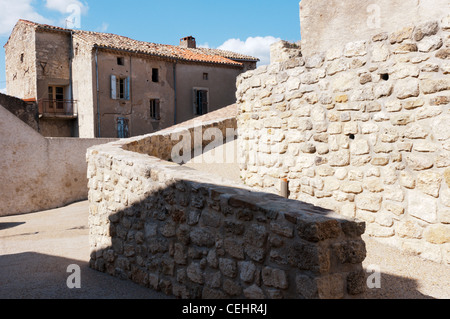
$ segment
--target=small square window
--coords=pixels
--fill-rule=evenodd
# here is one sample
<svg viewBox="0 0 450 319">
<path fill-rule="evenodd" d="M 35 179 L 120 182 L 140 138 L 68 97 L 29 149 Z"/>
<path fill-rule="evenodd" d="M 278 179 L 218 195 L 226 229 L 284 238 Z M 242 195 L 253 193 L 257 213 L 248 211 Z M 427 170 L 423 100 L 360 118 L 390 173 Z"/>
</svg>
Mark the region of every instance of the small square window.
<svg viewBox="0 0 450 319">
<path fill-rule="evenodd" d="M 122 65 L 123 67 L 124 63 L 124 58 L 122 57 L 118 57 L 117 59 L 117 63 L 118 65 Z"/>
<path fill-rule="evenodd" d="M 209 74 L 207 73 L 203 73 L 203 80 L 208 80 L 209 78 Z"/>
<path fill-rule="evenodd" d="M 155 68 L 153 68 L 152 71 L 152 82 L 157 83 L 159 82 L 159 69 Z"/>
</svg>

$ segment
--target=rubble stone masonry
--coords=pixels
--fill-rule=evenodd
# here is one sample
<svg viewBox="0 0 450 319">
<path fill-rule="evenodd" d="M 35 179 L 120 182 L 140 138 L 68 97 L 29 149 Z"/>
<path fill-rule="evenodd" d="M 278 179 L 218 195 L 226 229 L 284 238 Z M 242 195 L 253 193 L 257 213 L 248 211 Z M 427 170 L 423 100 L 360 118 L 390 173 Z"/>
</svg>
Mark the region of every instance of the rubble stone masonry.
<svg viewBox="0 0 450 319">
<path fill-rule="evenodd" d="M 365 230 L 365 223 L 336 214 L 332 211 L 272 194 L 255 191 L 247 186 L 170 162 L 171 151 L 178 140 L 170 137 L 180 132 L 182 136 L 190 136 L 196 130 L 194 125 L 94 147 L 88 150 L 88 176 L 89 180 L 91 267 L 98 270 L 180 298 L 216 299 L 221 298 L 350 298 L 364 292 L 366 284 L 362 263 L 366 256 L 365 244 L 361 237 Z M 227 128 L 236 128 L 236 120 L 232 117 L 201 124 L 200 130 L 213 127 L 225 132 Z"/>
<path fill-rule="evenodd" d="M 241 75 L 238 79 L 238 105 L 239 149 L 241 161 L 241 176 L 247 185 L 280 194 L 280 179 L 288 179 L 290 198 L 314 204 L 334 211 L 348 217 L 355 217 L 366 222 L 368 235 L 435 262 L 450 264 L 450 32 L 450 15 L 442 19 L 405 27 L 390 33 L 382 33 L 364 41 L 353 42 L 313 55 L 293 58 L 283 62 L 276 62 Z"/>
</svg>

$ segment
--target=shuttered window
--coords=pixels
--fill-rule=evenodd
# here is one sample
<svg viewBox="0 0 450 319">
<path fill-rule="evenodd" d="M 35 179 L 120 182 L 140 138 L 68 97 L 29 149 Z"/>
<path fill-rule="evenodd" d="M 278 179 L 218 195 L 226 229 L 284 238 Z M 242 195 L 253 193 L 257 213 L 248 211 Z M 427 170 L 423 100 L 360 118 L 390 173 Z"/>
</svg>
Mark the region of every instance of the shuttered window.
<svg viewBox="0 0 450 319">
<path fill-rule="evenodd" d="M 193 93 L 193 101 L 194 115 L 204 115 L 208 113 L 208 103 L 209 93 L 207 89 L 202 89 L 194 88 Z"/>
<path fill-rule="evenodd" d="M 152 120 L 157 120 L 158 122 L 161 118 L 160 113 L 160 100 L 158 99 L 154 99 L 150 100 L 150 116 Z"/>
<path fill-rule="evenodd" d="M 111 98 L 115 100 L 117 99 L 124 100 L 130 100 L 130 79 L 129 77 L 123 78 L 119 78 L 113 75 L 111 75 Z"/>
<path fill-rule="evenodd" d="M 126 118 L 121 117 L 117 118 L 117 137 L 121 139 L 128 138 L 129 138 L 129 120 Z"/>
</svg>

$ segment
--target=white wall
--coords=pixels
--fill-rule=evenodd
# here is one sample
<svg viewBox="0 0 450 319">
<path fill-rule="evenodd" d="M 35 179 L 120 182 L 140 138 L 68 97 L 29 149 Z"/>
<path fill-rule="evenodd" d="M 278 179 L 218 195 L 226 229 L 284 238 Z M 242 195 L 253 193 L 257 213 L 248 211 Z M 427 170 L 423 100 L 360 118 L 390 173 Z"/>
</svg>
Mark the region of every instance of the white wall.
<svg viewBox="0 0 450 319">
<path fill-rule="evenodd" d="M 87 176 L 86 151 L 88 147 L 109 142 L 113 139 L 81 139 L 59 138 L 45 138 L 21 121 L 2 106 L 0 107 L 0 216 L 8 216 L 55 208 L 74 202 L 87 199 Z"/>
</svg>

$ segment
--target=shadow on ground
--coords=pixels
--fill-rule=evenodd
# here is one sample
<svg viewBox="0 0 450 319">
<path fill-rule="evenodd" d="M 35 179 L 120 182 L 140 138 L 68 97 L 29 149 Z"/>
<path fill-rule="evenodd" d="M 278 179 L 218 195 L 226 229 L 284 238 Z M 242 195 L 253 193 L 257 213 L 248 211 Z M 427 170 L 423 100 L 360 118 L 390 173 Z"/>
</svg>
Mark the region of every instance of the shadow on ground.
<svg viewBox="0 0 450 319">
<path fill-rule="evenodd" d="M 24 222 L 19 222 L 15 223 L 0 223 L 0 230 L 4 230 L 20 226 L 26 223 Z"/>
<path fill-rule="evenodd" d="M 96 271 L 92 270 L 86 262 L 35 253 L 22 253 L 20 254 L 0 256 L 0 299 L 169 299 L 169 297 L 145 288 L 128 281 L 124 281 Z M 69 289 L 67 286 L 67 280 L 72 274 L 72 272 L 67 272 L 68 265 L 79 265 L 81 272 L 81 289 Z"/>
</svg>

